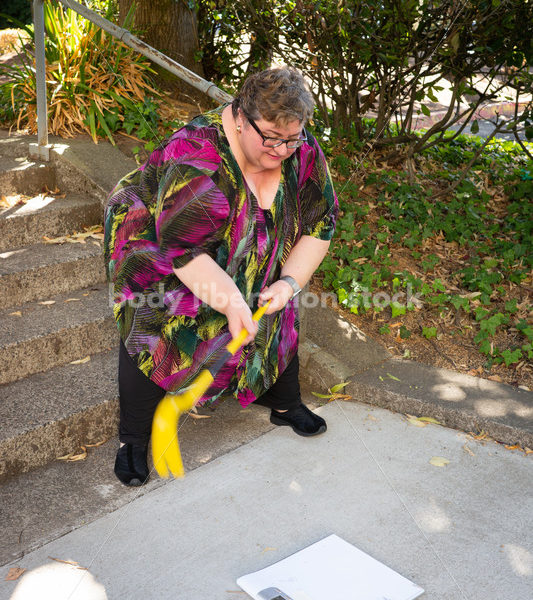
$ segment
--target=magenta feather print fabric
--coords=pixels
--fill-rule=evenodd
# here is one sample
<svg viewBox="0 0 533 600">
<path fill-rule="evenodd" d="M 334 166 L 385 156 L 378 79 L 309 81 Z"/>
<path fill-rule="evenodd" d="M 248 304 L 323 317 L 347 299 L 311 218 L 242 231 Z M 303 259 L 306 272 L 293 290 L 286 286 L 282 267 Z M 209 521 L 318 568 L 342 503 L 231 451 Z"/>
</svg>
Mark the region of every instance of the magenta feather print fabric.
<svg viewBox="0 0 533 600">
<path fill-rule="evenodd" d="M 110 195 L 105 214 L 105 256 L 109 281 L 113 284 L 114 312 L 120 335 L 130 355 L 144 374 L 162 388 L 174 392 L 186 387 L 202 369 L 214 362 L 230 338 L 226 317 L 198 299 L 174 274 L 173 269 L 183 267 L 196 256 L 207 253 L 230 275 L 253 310 L 257 309 L 257 297 L 261 289 L 279 279 L 281 268 L 292 248 L 303 234 L 327 240 L 333 236 L 338 206 L 325 158 L 316 140 L 308 133 L 308 141 L 283 163 L 280 185 L 268 217 L 248 188 L 223 131 L 221 119 L 222 107 L 197 118 L 176 132 L 151 154 L 147 162 L 121 180 Z M 263 317 L 254 342 L 236 353 L 219 373 L 201 403 L 212 404 L 224 395 L 233 394 L 244 407 L 264 393 L 284 370 L 297 351 L 299 323 L 296 298 L 278 313 Z"/>
</svg>

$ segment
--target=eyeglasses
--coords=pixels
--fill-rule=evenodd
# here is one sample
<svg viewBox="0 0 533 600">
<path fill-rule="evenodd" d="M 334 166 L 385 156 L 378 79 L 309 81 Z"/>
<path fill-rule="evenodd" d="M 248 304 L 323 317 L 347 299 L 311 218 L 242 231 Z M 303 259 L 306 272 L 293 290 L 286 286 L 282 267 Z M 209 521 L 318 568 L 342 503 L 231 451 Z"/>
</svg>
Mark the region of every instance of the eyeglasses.
<svg viewBox="0 0 533 600">
<path fill-rule="evenodd" d="M 301 136 L 297 139 L 285 139 L 269 137 L 264 135 L 261 131 L 256 124 L 254 120 L 247 115 L 245 115 L 248 120 L 252 126 L 262 139 L 263 146 L 271 148 L 275 148 L 280 146 L 284 143 L 286 144 L 288 149 L 295 149 L 303 145 L 304 142 L 308 140 L 304 130 L 302 130 Z"/>
</svg>

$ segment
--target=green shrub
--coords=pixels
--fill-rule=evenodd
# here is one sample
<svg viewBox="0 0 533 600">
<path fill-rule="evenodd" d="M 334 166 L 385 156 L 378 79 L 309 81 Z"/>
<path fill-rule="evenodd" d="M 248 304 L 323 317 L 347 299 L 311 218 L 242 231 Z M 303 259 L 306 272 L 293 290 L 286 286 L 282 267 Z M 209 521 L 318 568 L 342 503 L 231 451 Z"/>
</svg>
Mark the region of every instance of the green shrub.
<svg viewBox="0 0 533 600">
<path fill-rule="evenodd" d="M 68 138 L 77 133 L 89 133 L 95 142 L 100 137 L 106 137 L 114 144 L 113 133 L 126 127 L 128 133 L 142 139 L 151 141 L 158 138 L 161 122 L 158 112 L 161 95 L 152 85 L 150 77 L 153 72 L 148 59 L 114 39 L 88 20 L 54 2 L 46 2 L 44 6 L 46 35 L 45 40 L 46 70 L 49 132 Z M 9 81 L 0 86 L 0 111 L 8 123 L 27 128 L 33 133 L 37 129 L 36 106 L 36 88 L 33 49 L 26 46 L 22 52 L 23 65 L 0 69 L 0 73 L 9 76 Z M 33 28 L 27 26 L 26 31 L 34 41 Z M 102 9 L 102 2 L 96 0 L 95 8 Z M 112 6 L 106 16 L 111 16 Z"/>
</svg>

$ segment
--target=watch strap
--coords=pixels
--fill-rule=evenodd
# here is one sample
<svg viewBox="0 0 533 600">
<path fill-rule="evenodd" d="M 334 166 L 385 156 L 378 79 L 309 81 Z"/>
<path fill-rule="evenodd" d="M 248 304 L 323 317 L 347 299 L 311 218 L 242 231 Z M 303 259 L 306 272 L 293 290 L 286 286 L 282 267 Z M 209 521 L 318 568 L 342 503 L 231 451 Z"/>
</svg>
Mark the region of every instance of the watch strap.
<svg viewBox="0 0 533 600">
<path fill-rule="evenodd" d="M 292 299 L 293 298 L 301 292 L 301 289 L 298 284 L 294 278 L 288 275 L 286 275 L 281 277 L 280 276 L 280 280 L 287 282 L 291 287 L 293 290 L 293 294 L 291 298 Z"/>
</svg>

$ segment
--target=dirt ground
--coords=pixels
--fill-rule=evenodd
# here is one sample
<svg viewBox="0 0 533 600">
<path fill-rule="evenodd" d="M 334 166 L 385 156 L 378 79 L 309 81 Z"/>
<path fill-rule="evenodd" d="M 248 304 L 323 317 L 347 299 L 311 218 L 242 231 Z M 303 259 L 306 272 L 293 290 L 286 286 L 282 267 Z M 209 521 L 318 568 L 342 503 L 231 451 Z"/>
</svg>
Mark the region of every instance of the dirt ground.
<svg viewBox="0 0 533 600">
<path fill-rule="evenodd" d="M 455 317 L 450 320 L 431 318 L 417 310 L 393 319 L 390 318 L 390 308 L 381 313 L 370 311 L 357 316 L 339 305 L 330 304 L 332 309 L 356 326 L 368 336 L 383 345 L 392 355 L 437 367 L 449 369 L 474 376 L 505 383 L 528 390 L 533 390 L 533 366 L 525 360 L 518 366 L 493 365 L 490 370 L 485 368 L 486 357 L 479 352 L 477 345 L 473 343 L 474 331 L 466 335 L 460 323 L 454 325 Z M 425 326 L 431 325 L 437 328 L 437 338 L 428 340 L 421 335 L 423 321 Z M 310 290 L 316 293 L 323 291 L 319 276 L 315 276 L 311 283 Z M 413 333 L 408 339 L 401 339 L 399 332 L 402 325 Z M 385 324 L 389 324 L 390 334 L 380 334 L 379 330 Z M 495 337 L 495 344 L 507 345 L 509 341 Z"/>
</svg>

